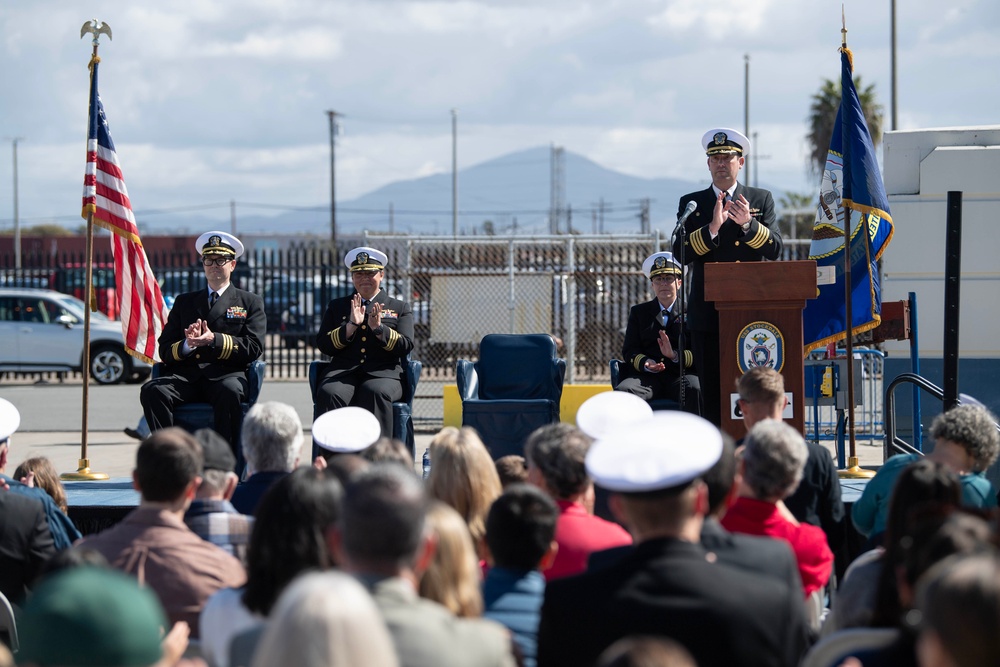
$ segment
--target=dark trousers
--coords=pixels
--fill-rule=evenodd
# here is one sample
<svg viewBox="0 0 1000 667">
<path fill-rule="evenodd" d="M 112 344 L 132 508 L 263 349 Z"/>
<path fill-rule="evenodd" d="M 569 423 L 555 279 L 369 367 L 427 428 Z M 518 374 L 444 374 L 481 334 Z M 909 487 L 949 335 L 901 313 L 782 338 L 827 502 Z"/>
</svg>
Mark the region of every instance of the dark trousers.
<svg viewBox="0 0 1000 667">
<path fill-rule="evenodd" d="M 644 373 L 639 375 L 625 378 L 617 385 L 616 390 L 633 394 L 648 402 L 660 399 L 666 399 L 680 403 L 680 391 L 682 383 L 682 379 L 669 376 L 665 373 Z M 702 411 L 701 387 L 699 377 L 694 375 L 685 375 L 683 379 L 685 395 L 682 407 L 684 411 L 700 415 Z"/>
<path fill-rule="evenodd" d="M 212 404 L 215 430 L 228 441 L 238 459 L 242 457 L 238 445 L 243 416 L 241 403 L 245 400 L 249 390 L 248 380 L 242 375 L 229 376 L 218 380 L 210 380 L 203 378 L 192 380 L 176 375 L 170 375 L 148 381 L 141 387 L 140 400 L 146 420 L 151 431 L 175 425 L 174 410 L 185 404 L 202 402 Z"/>
<path fill-rule="evenodd" d="M 694 356 L 694 362 L 700 379 L 703 408 L 702 416 L 717 426 L 721 426 L 720 381 L 720 365 L 719 332 L 715 331 L 694 331 L 690 337 L 692 351 Z"/>
<path fill-rule="evenodd" d="M 382 378 L 368 376 L 364 371 L 358 370 L 348 374 L 341 374 L 335 377 L 324 377 L 317 388 L 314 399 L 318 408 L 323 412 L 347 406 L 357 406 L 372 412 L 379 421 L 382 437 L 393 437 L 393 422 L 392 403 L 401 399 L 403 391 L 401 378 Z"/>
</svg>

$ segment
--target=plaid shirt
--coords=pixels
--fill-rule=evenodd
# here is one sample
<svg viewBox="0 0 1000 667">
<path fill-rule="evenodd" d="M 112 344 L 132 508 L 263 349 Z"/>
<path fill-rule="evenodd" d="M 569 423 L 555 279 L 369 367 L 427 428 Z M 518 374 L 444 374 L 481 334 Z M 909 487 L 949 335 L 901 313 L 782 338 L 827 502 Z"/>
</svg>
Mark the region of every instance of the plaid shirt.
<svg viewBox="0 0 1000 667">
<path fill-rule="evenodd" d="M 228 500 L 194 499 L 185 515 L 184 521 L 191 530 L 203 539 L 218 546 L 237 558 L 246 566 L 247 549 L 254 520 L 252 516 L 244 515 L 238 512 Z"/>
</svg>

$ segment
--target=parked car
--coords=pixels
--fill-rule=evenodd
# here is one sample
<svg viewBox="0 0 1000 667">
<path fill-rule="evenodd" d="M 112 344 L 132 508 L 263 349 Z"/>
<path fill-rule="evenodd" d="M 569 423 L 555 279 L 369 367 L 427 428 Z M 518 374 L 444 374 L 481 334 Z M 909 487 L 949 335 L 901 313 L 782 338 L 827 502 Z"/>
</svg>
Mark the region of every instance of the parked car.
<svg viewBox="0 0 1000 667">
<path fill-rule="evenodd" d="M 0 288 L 0 371 L 15 372 L 32 372 L 49 371 L 62 372 L 83 370 L 84 321 L 85 315 L 83 302 L 76 298 L 53 290 L 28 288 Z M 148 364 L 127 354 L 124 347 L 121 323 L 110 319 L 101 312 L 92 312 L 90 322 L 90 353 L 89 373 L 98 384 L 112 384 L 128 381 L 140 381 L 148 377 L 151 369 Z"/>
</svg>

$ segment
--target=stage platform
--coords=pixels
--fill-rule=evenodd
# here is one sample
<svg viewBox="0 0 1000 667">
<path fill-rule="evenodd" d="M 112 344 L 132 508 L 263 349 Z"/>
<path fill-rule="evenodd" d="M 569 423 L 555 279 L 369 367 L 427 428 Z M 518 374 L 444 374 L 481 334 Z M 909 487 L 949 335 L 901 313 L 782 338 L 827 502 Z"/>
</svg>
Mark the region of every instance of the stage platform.
<svg viewBox="0 0 1000 667">
<path fill-rule="evenodd" d="M 115 524 L 139 505 L 140 495 L 133 487 L 131 478 L 121 477 L 103 481 L 68 481 L 63 483 L 67 495 L 68 515 L 83 535 L 99 532 Z"/>
</svg>

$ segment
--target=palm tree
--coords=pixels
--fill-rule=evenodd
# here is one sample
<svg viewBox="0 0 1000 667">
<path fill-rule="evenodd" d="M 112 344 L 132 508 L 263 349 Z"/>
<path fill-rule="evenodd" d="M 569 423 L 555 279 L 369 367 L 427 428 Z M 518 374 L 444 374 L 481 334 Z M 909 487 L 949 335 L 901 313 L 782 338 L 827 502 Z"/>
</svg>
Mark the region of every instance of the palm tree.
<svg viewBox="0 0 1000 667">
<path fill-rule="evenodd" d="M 824 79 L 818 92 L 813 95 L 809 118 L 809 133 L 805 136 L 810 146 L 809 173 L 813 175 L 823 174 L 834 126 L 841 101 L 841 88 L 839 80 Z M 878 146 L 882 138 L 883 120 L 883 106 L 877 102 L 874 83 L 864 88 L 860 75 L 854 77 L 854 82 L 874 146 Z"/>
</svg>

